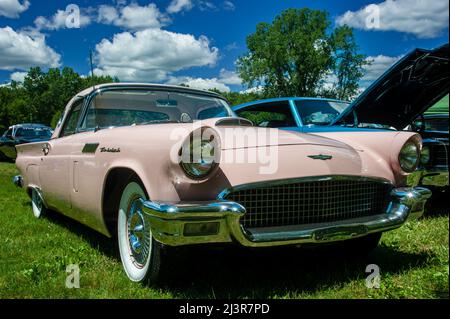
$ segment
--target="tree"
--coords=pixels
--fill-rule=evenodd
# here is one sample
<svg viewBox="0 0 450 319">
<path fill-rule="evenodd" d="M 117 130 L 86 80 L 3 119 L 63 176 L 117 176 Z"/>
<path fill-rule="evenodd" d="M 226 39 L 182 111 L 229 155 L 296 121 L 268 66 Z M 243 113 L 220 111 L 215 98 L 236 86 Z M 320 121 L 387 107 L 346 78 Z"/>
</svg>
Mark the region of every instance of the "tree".
<svg viewBox="0 0 450 319">
<path fill-rule="evenodd" d="M 337 79 L 337 82 L 332 89 L 334 89 L 334 97 L 341 100 L 349 100 L 356 96 L 359 86 L 358 82 L 364 76 L 364 67 L 370 64 L 365 55 L 357 53 L 358 47 L 352 29 L 347 26 L 343 26 L 336 29 L 332 37 L 332 42 L 334 46 L 334 74 Z"/>
<path fill-rule="evenodd" d="M 268 97 L 291 96 L 317 96 L 324 92 L 323 85 L 326 80 L 332 78 L 334 73 L 339 82 L 326 94 L 346 96 L 357 90 L 357 83 L 362 74 L 357 72 L 365 60 L 365 56 L 358 54 L 352 29 L 348 27 L 343 27 L 332 29 L 327 12 L 305 8 L 301 9 L 287 9 L 274 19 L 273 24 L 259 23 L 256 28 L 256 32 L 247 37 L 248 53 L 237 60 L 237 69 L 245 85 L 251 87 L 262 86 L 264 96 Z"/>
<path fill-rule="evenodd" d="M 93 77 L 82 77 L 72 69 L 67 67 L 61 70 L 56 68 L 50 69 L 46 72 L 42 71 L 38 66 L 30 69 L 22 84 L 12 81 L 10 85 L 6 86 L 0 87 L 0 128 L 4 129 L 11 125 L 26 122 L 40 123 L 54 126 L 56 123 L 69 100 L 76 94 L 82 90 L 97 84 L 119 81 L 109 76 Z"/>
</svg>

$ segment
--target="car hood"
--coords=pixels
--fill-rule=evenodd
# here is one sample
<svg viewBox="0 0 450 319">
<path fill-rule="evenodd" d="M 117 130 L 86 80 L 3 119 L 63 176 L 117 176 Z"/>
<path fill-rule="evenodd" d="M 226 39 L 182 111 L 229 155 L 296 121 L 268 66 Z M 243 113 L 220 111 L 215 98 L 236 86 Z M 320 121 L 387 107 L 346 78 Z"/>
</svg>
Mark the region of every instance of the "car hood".
<svg viewBox="0 0 450 319">
<path fill-rule="evenodd" d="M 416 49 L 405 56 L 381 76 L 350 105 L 331 125 L 341 123 L 355 112 L 359 123 L 373 123 L 391 126 L 397 129 L 403 129 L 421 114 L 449 93 L 449 76 L 448 69 L 449 47 L 448 43 L 433 50 Z"/>
</svg>

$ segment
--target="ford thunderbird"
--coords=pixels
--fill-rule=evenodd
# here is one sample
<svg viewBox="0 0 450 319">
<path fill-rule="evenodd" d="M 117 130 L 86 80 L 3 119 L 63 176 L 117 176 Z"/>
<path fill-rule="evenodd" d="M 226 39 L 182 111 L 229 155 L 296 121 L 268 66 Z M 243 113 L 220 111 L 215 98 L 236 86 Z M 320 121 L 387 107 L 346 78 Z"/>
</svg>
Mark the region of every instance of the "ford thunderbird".
<svg viewBox="0 0 450 319">
<path fill-rule="evenodd" d="M 39 218 L 48 210 L 58 211 L 116 240 L 125 272 L 132 281 L 153 283 L 159 279 L 168 256 L 175 246 L 232 243 L 248 247 L 341 243 L 363 250 L 375 248 L 383 232 L 400 227 L 407 221 L 421 216 L 430 191 L 420 187 L 405 187 L 405 179 L 420 165 L 421 135 L 412 132 L 392 131 L 373 132 L 369 135 L 350 132 L 336 132 L 327 137 L 253 126 L 250 121 L 237 117 L 223 97 L 214 93 L 182 87 L 162 85 L 114 83 L 93 87 L 77 94 L 68 104 L 50 141 L 18 145 L 16 164 L 21 173 L 13 181 L 30 195 L 33 214 Z"/>
</svg>

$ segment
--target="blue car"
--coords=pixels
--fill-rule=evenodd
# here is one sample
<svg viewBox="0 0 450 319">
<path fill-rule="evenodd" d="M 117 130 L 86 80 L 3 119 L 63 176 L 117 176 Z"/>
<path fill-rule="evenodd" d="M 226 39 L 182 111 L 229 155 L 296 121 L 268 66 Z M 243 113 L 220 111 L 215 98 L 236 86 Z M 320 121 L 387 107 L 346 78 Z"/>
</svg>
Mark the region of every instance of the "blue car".
<svg viewBox="0 0 450 319">
<path fill-rule="evenodd" d="M 286 98 L 265 99 L 235 106 L 232 110 L 239 116 L 252 121 L 255 126 L 276 128 L 306 133 L 346 131 L 372 131 L 374 128 L 379 129 L 392 129 L 387 125 L 368 123 L 362 124 L 355 128 L 353 122 L 348 125 L 333 125 L 333 122 L 346 110 L 350 107 L 350 103 L 345 101 L 331 99 L 299 97 L 284 97 Z"/>
<path fill-rule="evenodd" d="M 403 130 L 413 123 L 424 112 L 449 93 L 449 76 L 448 71 L 449 45 L 446 44 L 433 50 L 416 49 L 405 56 L 376 80 L 373 84 L 351 103 L 343 101 L 320 98 L 290 97 L 262 100 L 235 106 L 233 110 L 238 116 L 246 118 L 252 121 L 254 125 L 291 130 L 307 133 L 322 132 L 351 131 L 372 131 L 376 129 Z"/>
<path fill-rule="evenodd" d="M 235 106 L 233 110 L 238 116 L 251 120 L 255 126 L 270 127 L 306 133 L 329 135 L 335 132 L 371 132 L 375 130 L 409 130 L 421 134 L 423 139 L 422 160 L 422 169 L 407 182 L 412 185 L 419 184 L 438 187 L 446 192 L 449 183 L 448 166 L 448 114 L 446 128 L 431 132 L 427 127 L 427 122 L 434 119 L 421 115 L 439 101 L 449 94 L 449 75 L 448 71 L 449 45 L 446 44 L 433 50 L 417 49 L 408 54 L 388 70 L 357 98 L 351 103 L 344 101 L 321 98 L 289 97 L 261 100 Z M 446 121 L 439 118 L 440 127 Z"/>
</svg>

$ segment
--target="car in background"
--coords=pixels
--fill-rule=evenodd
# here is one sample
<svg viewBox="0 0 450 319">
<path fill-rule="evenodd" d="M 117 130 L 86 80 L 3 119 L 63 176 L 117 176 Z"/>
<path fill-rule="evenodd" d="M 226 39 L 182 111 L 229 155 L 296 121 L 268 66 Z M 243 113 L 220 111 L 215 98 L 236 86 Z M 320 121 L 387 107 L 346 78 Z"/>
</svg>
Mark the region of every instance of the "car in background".
<svg viewBox="0 0 450 319">
<path fill-rule="evenodd" d="M 35 124 L 27 123 L 25 124 L 19 124 L 9 127 L 0 138 L 0 158 L 3 158 L 5 160 L 14 161 L 17 155 L 15 146 L 17 145 L 36 142 L 48 141 L 51 137 L 54 131 L 49 127 L 39 124 Z"/>
<path fill-rule="evenodd" d="M 433 193 L 448 192 L 449 182 L 448 161 L 449 139 L 449 117 L 448 113 L 442 113 L 438 114 L 426 114 L 422 115 L 410 125 L 410 130 L 420 133 L 423 139 L 423 146 L 421 160 L 421 169 L 422 173 L 418 184 L 432 189 Z"/>
<path fill-rule="evenodd" d="M 352 103 L 331 99 L 290 97 L 262 100 L 239 105 L 233 107 L 234 112 L 239 116 L 248 119 L 258 126 L 271 127 L 319 135 L 331 138 L 336 135 L 345 136 L 349 139 L 356 134 L 385 131 L 397 131 L 410 130 L 419 132 L 430 148 L 433 158 L 443 161 L 443 149 L 448 147 L 448 126 L 446 132 L 438 132 L 434 130 L 412 128 L 411 124 L 429 109 L 449 94 L 449 81 L 448 68 L 449 48 L 447 44 L 433 50 L 417 49 L 408 54 L 388 70 L 357 98 Z M 421 180 L 423 168 L 415 174 L 409 176 L 408 184 L 416 185 L 429 179 Z M 442 125 L 442 119 L 429 116 L 425 125 Z M 446 173 L 448 178 L 448 168 L 442 167 Z M 426 146 L 424 159 L 425 161 L 428 148 Z M 430 183 L 437 180 L 437 178 L 432 178 Z M 367 138 L 371 135 L 365 134 Z"/>
</svg>

